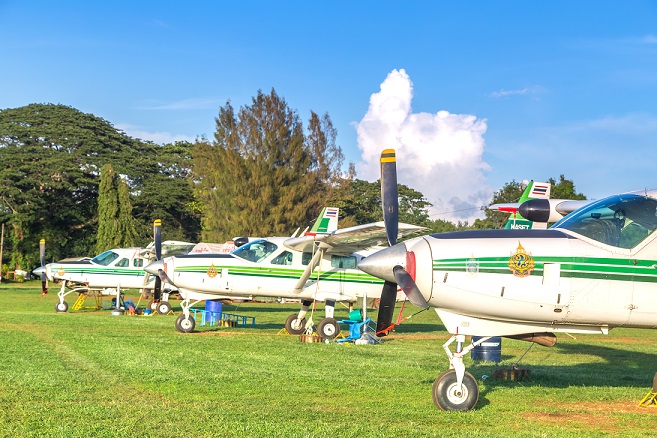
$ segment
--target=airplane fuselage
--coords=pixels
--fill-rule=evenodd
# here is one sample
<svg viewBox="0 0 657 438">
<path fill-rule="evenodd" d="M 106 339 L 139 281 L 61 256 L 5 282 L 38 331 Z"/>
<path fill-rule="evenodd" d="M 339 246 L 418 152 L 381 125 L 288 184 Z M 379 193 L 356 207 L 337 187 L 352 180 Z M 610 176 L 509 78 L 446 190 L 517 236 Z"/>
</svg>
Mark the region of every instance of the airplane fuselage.
<svg viewBox="0 0 657 438">
<path fill-rule="evenodd" d="M 414 252 L 417 262 L 416 282 L 430 306 L 434 307 L 450 332 L 468 335 L 510 335 L 541 331 L 555 331 L 604 333 L 614 327 L 657 328 L 657 256 L 652 243 L 657 235 L 636 249 L 614 248 L 557 230 L 493 230 L 439 234 L 420 237 L 405 242 L 407 250 Z"/>
<path fill-rule="evenodd" d="M 313 254 L 290 250 L 281 243 L 287 238 L 270 238 L 265 241 L 277 248 L 261 258 L 247 254 L 248 250 L 241 253 L 241 257 L 231 254 L 192 254 L 163 259 L 164 270 L 171 281 L 184 295 L 194 293 L 204 295 L 192 299 L 210 299 L 214 295 L 249 296 L 262 296 L 284 298 L 344 301 L 354 302 L 365 294 L 370 298 L 380 297 L 383 281 L 361 271 L 356 267 L 362 256 L 353 254 L 347 255 L 325 254 L 301 291 L 297 294 L 293 290 L 311 258 Z"/>
</svg>

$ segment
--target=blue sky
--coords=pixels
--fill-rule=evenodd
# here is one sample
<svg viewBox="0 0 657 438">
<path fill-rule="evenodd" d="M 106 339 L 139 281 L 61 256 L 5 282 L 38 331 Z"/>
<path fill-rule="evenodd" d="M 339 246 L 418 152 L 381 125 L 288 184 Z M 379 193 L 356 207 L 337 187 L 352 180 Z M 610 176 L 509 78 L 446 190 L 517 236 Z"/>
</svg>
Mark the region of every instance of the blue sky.
<svg viewBox="0 0 657 438">
<path fill-rule="evenodd" d="M 494 191 L 507 181 L 565 176 L 575 181 L 578 190 L 591 198 L 657 186 L 657 1 L 552 1 L 390 2 L 386 1 L 184 2 L 161 1 L 63 2 L 0 0 L 0 110 L 35 103 L 61 103 L 104 118 L 130 135 L 159 143 L 213 136 L 215 116 L 228 99 L 236 107 L 249 104 L 256 91 L 275 89 L 306 122 L 310 111 L 330 114 L 347 160 L 356 163 L 361 178 L 376 180 L 378 150 L 388 147 L 398 148 L 399 181 L 423 192 L 434 205 L 433 218 L 471 219 Z"/>
</svg>

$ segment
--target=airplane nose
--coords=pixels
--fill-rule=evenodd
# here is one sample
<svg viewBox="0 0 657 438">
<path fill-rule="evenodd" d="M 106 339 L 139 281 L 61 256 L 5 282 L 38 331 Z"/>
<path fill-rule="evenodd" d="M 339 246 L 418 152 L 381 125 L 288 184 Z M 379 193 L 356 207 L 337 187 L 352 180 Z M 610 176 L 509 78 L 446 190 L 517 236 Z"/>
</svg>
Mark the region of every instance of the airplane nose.
<svg viewBox="0 0 657 438">
<path fill-rule="evenodd" d="M 40 277 L 42 273 L 45 273 L 45 266 L 40 266 L 32 271 L 32 272 L 35 276 Z"/>
<path fill-rule="evenodd" d="M 406 264 L 406 247 L 404 243 L 400 243 L 391 247 L 383 249 L 361 260 L 358 266 L 359 269 L 375 277 L 394 283 L 396 282 L 394 275 L 393 268 L 398 265 L 404 267 Z"/>
<path fill-rule="evenodd" d="M 158 275 L 158 270 L 164 270 L 164 262 L 163 260 L 159 260 L 152 263 L 151 263 L 144 268 L 146 272 L 147 272 L 154 275 Z"/>
</svg>

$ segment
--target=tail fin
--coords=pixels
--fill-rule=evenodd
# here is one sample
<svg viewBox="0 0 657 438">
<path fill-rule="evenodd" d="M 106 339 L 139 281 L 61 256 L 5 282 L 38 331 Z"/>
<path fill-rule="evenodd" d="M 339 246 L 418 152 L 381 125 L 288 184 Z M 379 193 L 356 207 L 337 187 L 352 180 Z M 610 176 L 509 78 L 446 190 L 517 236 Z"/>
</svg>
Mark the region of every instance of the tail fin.
<svg viewBox="0 0 657 438">
<path fill-rule="evenodd" d="M 325 207 L 322 211 L 311 229 L 310 233 L 330 233 L 336 231 L 338 227 L 339 208 Z"/>
<path fill-rule="evenodd" d="M 547 183 L 530 181 L 519 199 L 518 204 L 521 204 L 526 201 L 532 199 L 550 199 L 551 184 Z M 510 212 L 509 217 L 505 223 L 503 229 L 547 229 L 547 223 L 533 222 L 528 220 L 519 214 L 517 210 Z"/>
</svg>

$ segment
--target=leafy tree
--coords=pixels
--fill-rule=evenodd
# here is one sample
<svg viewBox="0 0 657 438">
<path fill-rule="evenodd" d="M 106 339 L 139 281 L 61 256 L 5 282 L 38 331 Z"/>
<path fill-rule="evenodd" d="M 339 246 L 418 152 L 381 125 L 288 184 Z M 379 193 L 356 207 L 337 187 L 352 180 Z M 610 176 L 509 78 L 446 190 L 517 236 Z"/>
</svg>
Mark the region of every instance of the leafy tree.
<svg viewBox="0 0 657 438">
<path fill-rule="evenodd" d="M 39 238 L 46 238 L 48 260 L 72 256 L 94 255 L 98 224 L 97 211 L 100 168 L 105 164 L 111 164 L 116 173 L 126 176 L 127 191 L 134 205 L 143 205 L 138 199 L 146 195 L 144 189 L 162 170 L 159 151 L 165 148 L 129 137 L 105 120 L 64 105 L 34 104 L 0 111 L 0 161 L 4 164 L 0 168 L 0 219 L 8 226 L 5 251 L 12 264 L 18 263 L 26 270 L 39 264 Z M 140 223 L 137 229 L 141 245 L 151 240 L 153 217 L 139 216 Z M 175 177 L 159 180 L 159 192 L 166 194 L 170 185 L 179 184 Z M 175 156 L 166 154 L 168 167 L 174 167 Z M 183 216 L 176 211 L 170 215 Z M 187 193 L 191 200 L 191 188 Z"/>
<path fill-rule="evenodd" d="M 551 185 L 551 198 L 558 199 L 586 200 L 586 196 L 580 193 L 577 193 L 575 189 L 575 185 L 573 181 L 565 178 L 562 173 L 559 178 L 558 183 L 554 178 L 550 178 L 548 181 Z"/>
<path fill-rule="evenodd" d="M 351 183 L 348 198 L 336 204 L 341 210 L 341 216 L 356 224 L 364 224 L 383 220 L 383 216 L 381 204 L 381 194 L 380 181 L 372 182 L 356 179 Z M 421 193 L 402 184 L 398 184 L 399 204 L 399 221 L 422 226 L 426 226 L 430 223 L 427 209 L 431 205 Z"/>
</svg>

